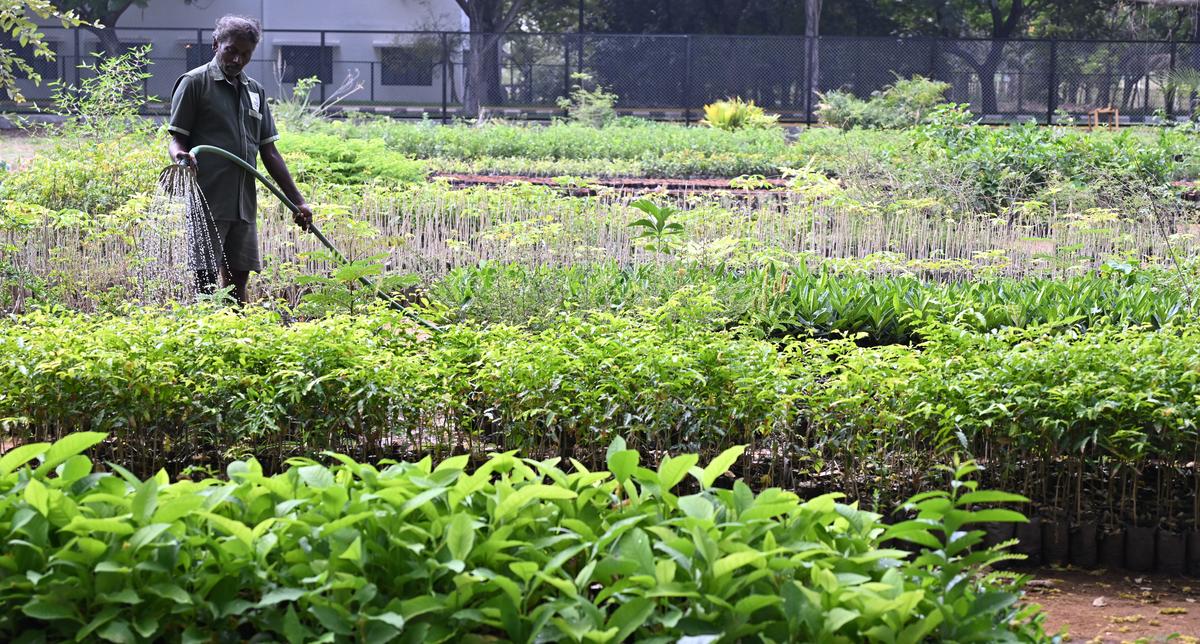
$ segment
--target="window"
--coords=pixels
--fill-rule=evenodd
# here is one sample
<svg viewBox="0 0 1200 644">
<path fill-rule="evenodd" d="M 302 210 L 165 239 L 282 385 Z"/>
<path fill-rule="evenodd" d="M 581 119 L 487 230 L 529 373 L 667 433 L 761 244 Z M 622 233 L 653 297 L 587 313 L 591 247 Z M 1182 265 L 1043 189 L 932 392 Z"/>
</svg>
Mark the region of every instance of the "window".
<svg viewBox="0 0 1200 644">
<path fill-rule="evenodd" d="M 319 46 L 286 45 L 277 47 L 277 64 L 281 72 L 282 82 L 287 83 L 294 83 L 305 78 L 318 77 L 322 83 L 332 83 L 332 48 L 327 46 L 323 48 Z"/>
<path fill-rule="evenodd" d="M 432 48 L 417 46 L 395 46 L 381 48 L 381 85 L 419 86 L 433 86 L 434 56 Z"/>
<path fill-rule="evenodd" d="M 42 76 L 43 82 L 59 78 L 59 43 L 52 41 L 43 41 L 48 48 L 55 54 L 55 60 L 50 60 L 34 56 L 32 47 L 27 45 L 23 46 L 18 42 L 6 36 L 0 40 L 0 46 L 11 50 L 14 56 L 28 63 L 34 72 Z"/>
</svg>

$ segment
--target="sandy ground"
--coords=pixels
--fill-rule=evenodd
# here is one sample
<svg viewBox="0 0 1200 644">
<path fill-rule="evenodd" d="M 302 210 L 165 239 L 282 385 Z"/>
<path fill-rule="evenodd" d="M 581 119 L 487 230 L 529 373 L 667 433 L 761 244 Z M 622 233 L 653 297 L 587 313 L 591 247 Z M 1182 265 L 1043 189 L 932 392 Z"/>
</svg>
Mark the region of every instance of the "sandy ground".
<svg viewBox="0 0 1200 644">
<path fill-rule="evenodd" d="M 1028 590 L 1028 601 L 1040 604 L 1047 614 L 1046 631 L 1053 634 L 1065 628 L 1072 642 L 1200 642 L 1200 599 L 1200 579 L 1196 580 L 1104 571 L 1040 570 L 1033 574 L 1034 580 Z"/>
</svg>

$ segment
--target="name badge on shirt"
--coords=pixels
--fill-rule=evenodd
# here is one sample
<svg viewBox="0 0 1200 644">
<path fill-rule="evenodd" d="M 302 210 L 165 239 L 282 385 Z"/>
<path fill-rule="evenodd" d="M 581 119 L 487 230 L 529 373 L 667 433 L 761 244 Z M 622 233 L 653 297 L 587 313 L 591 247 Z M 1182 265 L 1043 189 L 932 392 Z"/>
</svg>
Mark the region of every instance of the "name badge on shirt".
<svg viewBox="0 0 1200 644">
<path fill-rule="evenodd" d="M 257 92 L 253 92 L 249 94 L 251 106 L 251 113 L 258 115 L 260 108 L 260 96 Z"/>
</svg>

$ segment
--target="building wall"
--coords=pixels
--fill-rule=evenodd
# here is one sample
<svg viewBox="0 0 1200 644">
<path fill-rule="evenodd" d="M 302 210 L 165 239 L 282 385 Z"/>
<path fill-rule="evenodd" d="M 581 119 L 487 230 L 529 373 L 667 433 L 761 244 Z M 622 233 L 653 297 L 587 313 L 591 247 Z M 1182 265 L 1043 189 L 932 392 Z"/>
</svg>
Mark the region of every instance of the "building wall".
<svg viewBox="0 0 1200 644">
<path fill-rule="evenodd" d="M 325 86 L 329 94 L 352 72 L 365 87 L 347 100 L 429 104 L 441 102 L 443 73 L 440 64 L 444 45 L 438 36 L 396 33 L 405 31 L 466 30 L 468 23 L 454 0 L 212 0 L 191 4 L 178 0 L 156 0 L 144 8 L 130 8 L 116 26 L 122 42 L 152 45 L 153 77 L 147 84 L 149 94 L 168 100 L 176 78 L 199 61 L 210 59 L 212 27 L 219 16 L 232 13 L 258 17 L 266 32 L 247 71 L 273 95 L 290 94 L 294 85 L 278 78 L 277 67 L 288 47 L 321 45 L 323 29 L 325 46 L 329 48 L 332 62 L 332 82 Z M 384 77 L 384 48 L 398 46 L 434 60 L 427 83 L 410 85 L 386 84 L 412 80 L 412 76 Z M 69 80 L 74 77 L 76 34 L 47 24 L 46 35 L 59 53 L 59 68 Z M 83 30 L 77 39 L 84 56 L 98 48 L 95 37 Z M 23 83 L 28 97 L 41 98 L 50 95 L 44 84 L 39 88 Z M 454 65 L 445 73 L 450 82 L 462 87 L 462 70 Z M 317 67 L 319 50 L 304 50 L 306 61 Z M 376 33 L 352 33 L 338 30 L 372 30 Z M 451 58 L 461 59 L 461 54 L 451 50 Z M 453 40 L 447 39 L 445 46 L 454 48 Z M 423 81 L 426 74 L 413 73 Z"/>
</svg>

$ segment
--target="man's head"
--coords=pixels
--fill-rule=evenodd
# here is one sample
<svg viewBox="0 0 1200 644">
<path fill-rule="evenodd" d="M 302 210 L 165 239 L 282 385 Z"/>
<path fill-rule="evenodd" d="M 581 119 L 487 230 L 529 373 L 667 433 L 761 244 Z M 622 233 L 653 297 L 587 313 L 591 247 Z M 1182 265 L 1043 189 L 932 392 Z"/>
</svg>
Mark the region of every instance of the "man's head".
<svg viewBox="0 0 1200 644">
<path fill-rule="evenodd" d="M 230 78 L 236 77 L 249 62 L 254 51 L 261 38 L 261 27 L 259 21 L 250 17 L 235 15 L 225 15 L 217 20 L 213 36 L 213 47 L 215 58 L 223 73 Z"/>
</svg>

